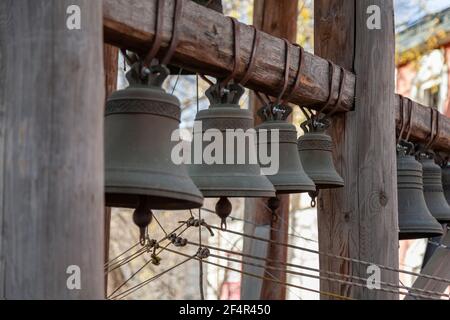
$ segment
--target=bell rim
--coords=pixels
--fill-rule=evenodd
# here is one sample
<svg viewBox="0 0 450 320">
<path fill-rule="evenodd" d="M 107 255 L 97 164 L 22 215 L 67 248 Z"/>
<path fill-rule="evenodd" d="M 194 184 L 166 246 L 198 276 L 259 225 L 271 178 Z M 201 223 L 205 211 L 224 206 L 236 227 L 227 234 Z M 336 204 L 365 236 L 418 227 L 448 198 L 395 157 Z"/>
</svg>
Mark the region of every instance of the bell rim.
<svg viewBox="0 0 450 320">
<path fill-rule="evenodd" d="M 247 189 L 239 190 L 235 188 L 233 189 L 226 189 L 218 190 L 220 189 L 209 190 L 200 188 L 202 193 L 205 198 L 218 198 L 222 197 L 235 198 L 270 198 L 276 196 L 276 191 L 258 190 L 251 190 Z"/>
<path fill-rule="evenodd" d="M 443 232 L 442 228 L 440 232 L 436 229 L 425 230 L 422 228 L 418 229 L 399 230 L 399 240 L 405 240 L 422 239 L 431 238 L 444 235 L 443 234 Z"/>
<path fill-rule="evenodd" d="M 126 208 L 135 208 L 139 200 L 139 196 L 148 196 L 150 199 L 155 198 L 162 202 L 161 205 L 151 205 L 152 201 L 149 201 L 150 205 L 150 209 L 159 210 L 185 210 L 199 208 L 203 206 L 204 201 L 204 197 L 177 191 L 170 191 L 151 188 L 121 187 L 113 187 L 109 186 L 105 188 L 105 205 L 113 207 Z M 125 200 L 114 202 L 110 197 L 119 197 Z M 184 196 L 184 198 L 179 198 L 180 194 Z M 134 203 L 134 205 L 128 205 L 128 203 Z"/>
</svg>

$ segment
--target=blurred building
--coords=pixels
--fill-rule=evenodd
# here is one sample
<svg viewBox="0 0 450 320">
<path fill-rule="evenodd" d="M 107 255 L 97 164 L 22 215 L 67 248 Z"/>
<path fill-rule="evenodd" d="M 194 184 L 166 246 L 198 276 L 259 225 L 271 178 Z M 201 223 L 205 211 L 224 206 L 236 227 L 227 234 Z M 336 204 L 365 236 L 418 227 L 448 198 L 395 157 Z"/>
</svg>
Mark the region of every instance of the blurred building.
<svg viewBox="0 0 450 320">
<path fill-rule="evenodd" d="M 425 105 L 434 107 L 444 114 L 450 115 L 450 93 L 449 70 L 448 66 L 450 59 L 450 7 L 437 13 L 428 15 L 416 21 L 401 26 L 396 36 L 397 62 L 397 74 L 396 78 L 397 93 L 401 94 L 421 103 Z"/>
</svg>

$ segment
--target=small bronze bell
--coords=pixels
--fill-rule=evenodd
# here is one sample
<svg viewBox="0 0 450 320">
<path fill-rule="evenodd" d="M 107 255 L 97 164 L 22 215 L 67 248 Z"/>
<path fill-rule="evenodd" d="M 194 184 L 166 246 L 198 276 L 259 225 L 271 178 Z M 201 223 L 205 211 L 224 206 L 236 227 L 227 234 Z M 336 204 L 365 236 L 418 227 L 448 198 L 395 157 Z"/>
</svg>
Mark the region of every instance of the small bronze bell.
<svg viewBox="0 0 450 320">
<path fill-rule="evenodd" d="M 199 111 L 194 122 L 201 123 L 202 129 L 195 132 L 195 124 L 192 145 L 192 160 L 188 170 L 191 177 L 205 197 L 221 197 L 216 206 L 216 213 L 221 219 L 222 228 L 226 228 L 226 219 L 231 212 L 231 204 L 226 197 L 265 197 L 269 198 L 275 196 L 275 190 L 268 178 L 261 174 L 261 168 L 257 162 L 256 144 L 249 139 L 244 139 L 244 144 L 240 148 L 233 133 L 244 134 L 248 138 L 255 138 L 256 134 L 253 128 L 254 119 L 250 110 L 240 108 L 238 103 L 245 89 L 239 84 L 229 84 L 221 90 L 220 84 L 214 84 L 205 93 L 211 103 L 209 109 Z M 204 153 L 209 144 L 204 144 L 203 137 L 207 131 L 214 132 L 222 137 L 222 143 L 217 146 L 221 149 L 214 152 L 219 153 L 223 156 L 211 163 L 206 163 L 203 158 Z M 201 152 L 201 163 L 196 162 L 196 149 Z"/>
<path fill-rule="evenodd" d="M 297 132 L 295 126 L 286 121 L 293 109 L 288 106 L 277 106 L 273 107 L 269 105 L 260 109 L 258 113 L 260 117 L 264 122 L 255 128 L 258 134 L 258 145 L 260 148 L 264 146 L 266 151 L 271 149 L 271 144 L 276 143 L 275 147 L 279 154 L 279 165 L 278 172 L 274 175 L 266 175 L 275 188 L 277 194 L 289 194 L 315 191 L 316 187 L 314 183 L 306 174 L 302 166 L 297 148 Z M 278 143 L 274 142 L 271 132 L 278 131 L 279 137 Z M 261 135 L 262 130 L 265 130 L 266 136 Z"/>
<path fill-rule="evenodd" d="M 146 207 L 152 209 L 187 209 L 200 207 L 203 203 L 203 198 L 201 193 L 191 180 L 184 165 L 175 165 L 171 159 L 171 151 L 176 142 L 171 142 L 171 135 L 178 128 L 180 120 L 180 104 L 178 99 L 173 95 L 166 93 L 161 86 L 169 71 L 166 67 L 159 65 L 143 69 L 140 62 L 134 64 L 126 76 L 130 84 L 126 89 L 114 92 L 108 99 L 106 105 L 105 128 L 105 180 L 106 206 L 136 208 L 142 203 L 142 196 L 145 196 Z"/>
<path fill-rule="evenodd" d="M 448 204 L 449 202 L 450 204 L 450 165 L 446 165 L 442 170 L 442 178 L 444 193 Z"/>
<path fill-rule="evenodd" d="M 399 240 L 412 239 L 429 238 L 442 235 L 443 231 L 441 226 L 431 214 L 426 205 L 423 189 L 423 180 L 422 165 L 409 153 L 405 147 L 399 147 L 397 154 L 398 195 L 398 202 L 399 236 Z"/>
<path fill-rule="evenodd" d="M 219 92 L 219 85 L 215 84 L 206 91 L 206 95 L 211 103 L 209 109 L 199 111 L 195 119 L 196 123 L 201 123 L 202 129 L 199 133 L 194 131 L 192 146 L 192 160 L 189 169 L 190 176 L 205 197 L 271 197 L 275 195 L 274 187 L 267 178 L 261 174 L 261 169 L 257 161 L 256 146 L 249 142 L 242 151 L 234 138 L 233 149 L 228 149 L 232 144 L 227 132 L 243 133 L 253 128 L 254 119 L 250 110 L 240 108 L 238 102 L 244 91 L 242 86 L 235 84 L 228 85 L 224 94 Z M 216 162 L 208 164 L 203 161 L 196 163 L 194 152 L 200 149 L 203 155 L 208 143 L 204 143 L 202 137 L 208 129 L 213 129 L 223 136 L 221 164 Z M 255 163 L 251 163 L 250 159 L 256 159 Z M 200 142 L 201 146 L 196 146 L 196 142 Z M 245 159 L 242 163 L 239 159 Z"/>
<path fill-rule="evenodd" d="M 312 120 L 304 122 L 301 126 L 306 133 L 298 139 L 298 149 L 302 165 L 306 173 L 313 181 L 316 185 L 317 189 L 326 189 L 339 188 L 344 186 L 344 182 L 342 178 L 337 172 L 334 165 L 332 155 L 333 142 L 330 136 L 325 133 L 325 131 L 328 127 L 330 123 L 323 121 Z"/>
<path fill-rule="evenodd" d="M 426 158 L 420 159 L 423 169 L 423 176 L 424 194 L 427 206 L 432 215 L 436 218 L 438 222 L 443 223 L 450 223 L 450 207 L 445 197 L 442 182 L 442 171 L 439 165 L 435 163 L 434 159 L 428 157 Z"/>
</svg>

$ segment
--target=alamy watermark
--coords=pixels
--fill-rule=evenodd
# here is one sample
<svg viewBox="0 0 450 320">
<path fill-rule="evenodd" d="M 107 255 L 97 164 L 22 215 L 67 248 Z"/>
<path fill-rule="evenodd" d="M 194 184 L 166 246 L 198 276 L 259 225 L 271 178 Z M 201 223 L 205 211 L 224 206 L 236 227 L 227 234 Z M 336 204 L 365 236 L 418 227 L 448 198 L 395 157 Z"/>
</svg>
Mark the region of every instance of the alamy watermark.
<svg viewBox="0 0 450 320">
<path fill-rule="evenodd" d="M 204 131 L 203 130 L 201 121 L 195 121 L 192 134 L 188 129 L 178 129 L 174 131 L 171 136 L 171 141 L 176 143 L 171 154 L 171 159 L 174 164 L 205 164 L 209 165 L 218 164 L 225 164 L 229 165 L 238 164 L 259 164 L 261 167 L 261 174 L 266 175 L 274 175 L 278 173 L 279 167 L 279 130 L 270 130 L 260 129 L 257 134 L 255 129 L 228 129 L 223 132 L 219 129 L 211 128 Z M 260 143 L 257 148 L 258 142 L 270 141 L 270 143 Z M 186 140 L 181 139 L 182 136 L 186 137 Z"/>
</svg>

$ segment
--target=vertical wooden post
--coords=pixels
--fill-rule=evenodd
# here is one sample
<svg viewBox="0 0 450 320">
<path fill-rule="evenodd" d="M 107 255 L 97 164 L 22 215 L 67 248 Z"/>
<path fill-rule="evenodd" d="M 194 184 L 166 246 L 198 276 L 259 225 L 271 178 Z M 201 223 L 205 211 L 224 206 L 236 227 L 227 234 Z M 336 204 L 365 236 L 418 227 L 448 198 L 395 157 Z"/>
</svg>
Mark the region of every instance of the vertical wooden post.
<svg viewBox="0 0 450 320">
<path fill-rule="evenodd" d="M 260 30 L 276 36 L 285 38 L 292 42 L 296 42 L 298 2 L 289 0 L 255 0 L 254 5 L 254 26 Z M 288 241 L 289 207 L 289 195 L 280 196 L 281 203 L 279 208 L 276 213 L 280 218 L 276 220 L 272 219 L 272 212 L 267 209 L 267 199 L 246 199 L 246 219 L 253 221 L 260 226 L 259 229 L 270 230 L 270 239 L 278 242 L 282 242 L 286 243 Z M 286 296 L 286 290 L 285 286 L 269 281 L 262 281 L 261 287 L 260 298 L 266 300 L 283 300 Z M 287 261 L 287 248 L 268 244 L 267 249 L 267 257 L 271 259 L 282 261 Z M 286 281 L 286 273 L 281 270 L 276 272 L 272 269 L 264 273 L 264 276 L 273 277 L 280 281 Z M 257 251 L 261 251 L 254 245 L 261 246 L 267 246 L 259 242 L 253 244 L 245 238 L 244 248 L 249 251 L 252 246 Z M 255 124 L 259 124 L 259 119 L 256 114 L 260 104 L 252 98 L 252 106 L 255 117 Z M 242 284 L 245 285 L 253 285 L 254 279 Z M 282 265 L 277 264 L 276 267 L 283 269 Z M 260 297 L 254 296 L 249 298 L 257 299 Z M 251 233 L 255 233 L 255 228 L 252 228 Z"/>
<path fill-rule="evenodd" d="M 0 137 L 0 186 L 2 197 L 0 207 L 0 233 L 1 245 L 0 286 L 1 299 L 101 299 L 104 293 L 103 272 L 103 169 L 103 111 L 101 107 L 104 101 L 102 38 L 102 2 L 86 0 L 56 1 L 37 0 L 21 1 L 4 0 L 0 2 L 0 52 L 1 62 L 0 128 L 4 128 Z M 79 13 L 81 29 L 70 30 L 67 23 L 77 19 Z"/>
<path fill-rule="evenodd" d="M 394 41 L 393 0 L 315 0 L 315 48 L 316 54 L 354 71 L 357 77 L 355 107 L 355 111 L 336 117 L 330 131 L 335 144 L 334 158 L 338 170 L 345 180 L 345 186 L 342 190 L 322 191 L 319 201 L 318 215 L 319 231 L 319 247 L 320 251 L 398 268 L 398 231 L 396 175 L 394 86 Z M 398 295 L 375 290 L 361 289 L 328 281 L 321 281 L 321 289 L 360 299 L 397 299 Z M 341 260 L 320 256 L 320 269 L 368 278 L 367 266 L 355 263 L 351 264 Z M 381 280 L 398 284 L 398 275 L 393 272 L 381 271 Z"/>
<path fill-rule="evenodd" d="M 119 49 L 115 47 L 105 43 L 103 47 L 104 61 L 105 85 L 105 99 L 114 92 L 117 88 L 118 67 L 118 63 Z M 111 211 L 111 207 L 105 207 L 104 214 L 104 258 L 105 264 L 109 259 L 109 249 L 110 233 Z M 107 297 L 108 281 L 108 273 L 105 273 L 104 280 L 105 278 L 105 298 Z"/>
</svg>

